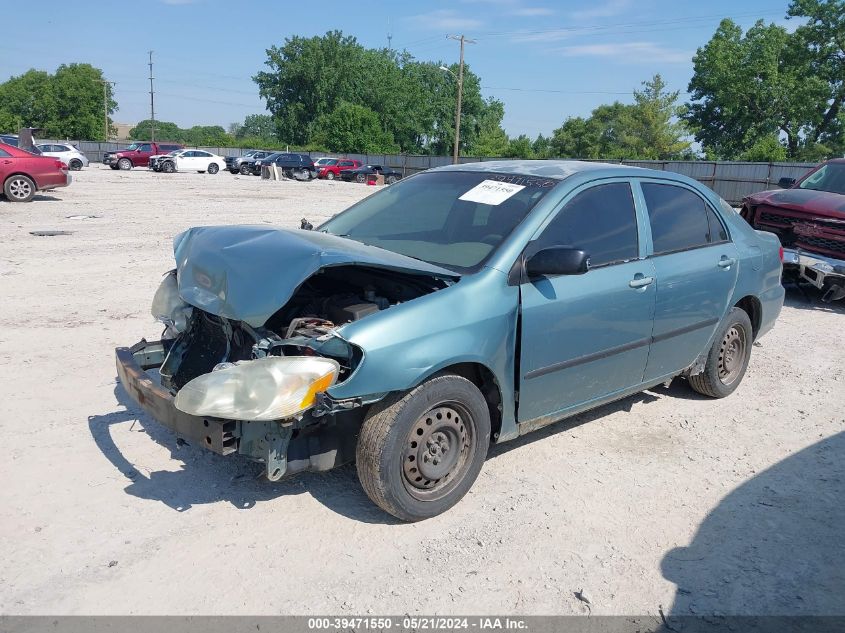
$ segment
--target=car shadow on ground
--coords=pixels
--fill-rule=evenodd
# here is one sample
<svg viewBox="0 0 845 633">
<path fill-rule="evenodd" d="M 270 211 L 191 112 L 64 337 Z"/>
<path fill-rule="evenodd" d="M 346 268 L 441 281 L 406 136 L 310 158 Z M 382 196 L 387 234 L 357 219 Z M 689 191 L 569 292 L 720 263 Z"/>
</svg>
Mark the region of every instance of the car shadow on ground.
<svg viewBox="0 0 845 633">
<path fill-rule="evenodd" d="M 840 300 L 827 303 L 822 302 L 823 293 L 812 285 L 806 284 L 787 283 L 784 287 L 786 291 L 786 295 L 784 305 L 793 308 L 801 310 L 811 310 L 842 314 L 845 315 L 845 299 Z"/>
<path fill-rule="evenodd" d="M 845 542 L 845 432 L 841 432 L 794 454 L 748 480 L 726 496 L 702 522 L 692 542 L 688 546 L 671 549 L 662 560 L 661 568 L 665 578 L 678 586 L 676 596 L 667 616 L 674 630 L 685 631 L 685 626 L 673 626 L 673 615 L 683 625 L 685 616 L 698 616 L 712 625 L 708 630 L 785 630 L 774 621 L 745 622 L 731 621 L 731 615 L 772 616 L 841 616 L 835 620 L 845 626 Z M 828 621 L 819 623 L 819 630 L 827 630 Z"/>
<path fill-rule="evenodd" d="M 125 490 L 129 495 L 158 501 L 179 512 L 190 510 L 193 506 L 224 501 L 239 509 L 250 509 L 258 503 L 289 495 L 308 494 L 339 514 L 367 523 L 394 524 L 400 522 L 382 511 L 371 502 L 359 484 L 354 465 L 346 465 L 325 473 L 306 472 L 278 482 L 270 482 L 265 479 L 263 466 L 236 455 L 224 457 L 177 439 L 173 433 L 146 414 L 127 394 L 120 382 L 116 381 L 114 392 L 115 400 L 126 409 L 88 417 L 90 433 L 101 452 L 129 482 Z M 633 405 L 655 402 L 665 397 L 692 399 L 707 399 L 689 389 L 684 380 L 676 380 L 668 387 L 660 386 L 554 423 L 517 439 L 491 447 L 488 458 L 494 459 L 514 449 L 590 422 L 619 411 L 631 412 Z M 132 421 L 131 431 L 145 433 L 149 438 L 170 451 L 172 458 L 183 466 L 177 470 L 149 471 L 132 463 L 120 450 L 112 435 L 112 426 Z"/>
<path fill-rule="evenodd" d="M 224 501 L 239 509 L 248 510 L 260 503 L 282 497 L 309 494 L 334 512 L 361 522 L 391 524 L 399 522 L 373 504 L 365 494 L 358 481 L 354 466 L 344 466 L 326 473 L 305 473 L 277 482 L 269 482 L 263 475 L 263 466 L 238 455 L 222 456 L 184 442 L 141 410 L 117 381 L 114 391 L 116 400 L 126 409 L 102 415 L 89 416 L 88 422 L 91 435 L 101 452 L 127 480 L 126 493 L 140 498 L 158 501 L 179 512 L 189 511 L 193 506 Z M 169 451 L 179 469 L 150 471 L 134 463 L 123 454 L 112 434 L 112 426 L 132 421 L 131 431 L 143 433 Z"/>
</svg>

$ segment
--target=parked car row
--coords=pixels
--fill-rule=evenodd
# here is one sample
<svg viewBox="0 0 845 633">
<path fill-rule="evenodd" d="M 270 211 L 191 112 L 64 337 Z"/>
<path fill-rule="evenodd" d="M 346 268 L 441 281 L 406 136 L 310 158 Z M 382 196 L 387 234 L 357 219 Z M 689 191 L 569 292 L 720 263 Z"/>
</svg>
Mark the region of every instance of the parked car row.
<svg viewBox="0 0 845 633">
<path fill-rule="evenodd" d="M 313 160 L 306 154 L 287 152 L 275 152 L 268 150 L 251 150 L 242 156 L 226 156 L 225 161 L 227 170 L 234 174 L 261 176 L 263 167 L 274 165 L 281 170 L 286 177 L 302 180 L 310 180 L 316 178 L 330 180 L 341 179 L 345 181 L 364 183 L 378 175 L 383 176 L 386 184 L 392 184 L 401 179 L 402 173 L 379 165 L 365 165 L 359 160 L 344 158 L 324 157 Z"/>
</svg>

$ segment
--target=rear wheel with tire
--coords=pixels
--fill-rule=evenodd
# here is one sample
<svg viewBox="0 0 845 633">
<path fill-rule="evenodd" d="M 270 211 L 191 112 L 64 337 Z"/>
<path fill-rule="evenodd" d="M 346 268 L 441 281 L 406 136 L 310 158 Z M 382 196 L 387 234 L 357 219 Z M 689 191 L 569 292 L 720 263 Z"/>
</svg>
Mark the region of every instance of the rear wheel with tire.
<svg viewBox="0 0 845 633">
<path fill-rule="evenodd" d="M 748 366 L 753 342 L 753 331 L 750 319 L 746 312 L 739 308 L 733 308 L 717 334 L 707 356 L 704 372 L 688 377 L 689 384 L 697 392 L 715 398 L 722 398 L 732 394 L 742 380 Z"/>
<path fill-rule="evenodd" d="M 386 177 L 385 182 L 388 184 L 393 184 L 397 182 L 398 178 L 394 175 L 390 175 Z"/>
<path fill-rule="evenodd" d="M 83 165 L 82 161 L 78 159 L 73 159 L 69 162 L 68 166 L 71 171 L 79 171 L 82 169 Z"/>
<path fill-rule="evenodd" d="M 18 174 L 13 175 L 6 179 L 3 189 L 7 199 L 11 202 L 27 202 L 31 201 L 36 191 L 36 187 L 34 181 L 25 175 Z"/>
<path fill-rule="evenodd" d="M 365 174 L 356 174 L 355 178 L 356 182 L 361 183 L 365 183 L 367 179 L 367 175 Z"/>
<path fill-rule="evenodd" d="M 210 163 L 207 169 L 207 173 L 210 174 L 217 174 L 219 171 L 219 165 L 215 163 Z"/>
<path fill-rule="evenodd" d="M 161 171 L 165 173 L 174 173 L 175 171 L 175 166 L 173 162 L 172 161 L 168 161 L 164 163 L 163 163 L 161 167 Z"/>
<path fill-rule="evenodd" d="M 417 521 L 441 514 L 459 501 L 476 480 L 487 454 L 491 430 L 489 410 L 482 394 L 471 381 L 453 374 L 439 374 L 406 393 L 396 394 L 373 406 L 367 415 L 359 436 L 356 451 L 357 472 L 363 488 L 372 501 L 388 513 L 404 521 Z"/>
<path fill-rule="evenodd" d="M 127 158 L 122 158 L 118 161 L 117 165 L 120 170 L 129 170 L 133 167 L 131 160 Z"/>
</svg>

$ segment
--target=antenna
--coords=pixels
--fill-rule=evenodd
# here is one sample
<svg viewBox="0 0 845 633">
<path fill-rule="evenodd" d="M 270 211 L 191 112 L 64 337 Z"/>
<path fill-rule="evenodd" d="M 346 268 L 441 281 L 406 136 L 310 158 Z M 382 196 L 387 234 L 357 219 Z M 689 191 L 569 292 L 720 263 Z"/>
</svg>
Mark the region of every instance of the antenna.
<svg viewBox="0 0 845 633">
<path fill-rule="evenodd" d="M 387 22 L 387 34 L 388 46 L 388 50 L 392 51 L 392 37 L 393 37 L 391 28 L 390 23 L 390 18 L 388 15 Z"/>
</svg>

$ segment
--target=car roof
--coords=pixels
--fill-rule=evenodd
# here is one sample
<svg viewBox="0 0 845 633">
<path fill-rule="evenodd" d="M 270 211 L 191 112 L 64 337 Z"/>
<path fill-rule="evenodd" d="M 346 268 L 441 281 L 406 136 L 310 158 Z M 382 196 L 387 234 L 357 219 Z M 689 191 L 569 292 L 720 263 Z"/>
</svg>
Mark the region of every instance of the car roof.
<svg viewBox="0 0 845 633">
<path fill-rule="evenodd" d="M 492 161 L 476 162 L 433 168 L 438 171 L 466 171 L 500 173 L 507 173 L 563 179 L 578 173 L 603 171 L 622 172 L 642 172 L 655 171 L 636 167 L 599 162 L 570 160 L 498 160 Z"/>
</svg>

